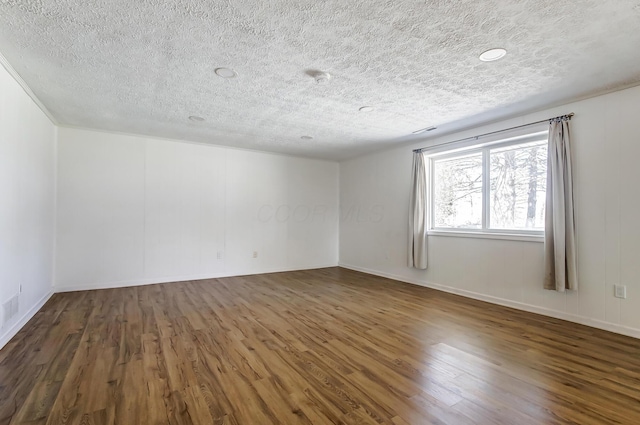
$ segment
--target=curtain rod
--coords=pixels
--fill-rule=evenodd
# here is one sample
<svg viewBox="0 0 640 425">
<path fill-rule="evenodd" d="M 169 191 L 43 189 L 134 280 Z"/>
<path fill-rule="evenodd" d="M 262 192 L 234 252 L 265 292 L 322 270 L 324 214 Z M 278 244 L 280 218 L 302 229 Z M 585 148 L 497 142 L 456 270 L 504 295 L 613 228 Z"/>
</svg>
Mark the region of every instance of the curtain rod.
<svg viewBox="0 0 640 425">
<path fill-rule="evenodd" d="M 468 137 L 427 147 L 420 148 L 412 150 L 415 152 L 421 152 L 424 150 L 469 140 L 477 139 L 491 135 L 502 133 L 508 131 L 526 127 L 546 122 L 550 122 L 554 120 L 565 119 L 569 120 L 575 115 L 573 112 L 568 114 L 550 118 L 526 124 L 495 131 L 475 136 Z"/>
</svg>

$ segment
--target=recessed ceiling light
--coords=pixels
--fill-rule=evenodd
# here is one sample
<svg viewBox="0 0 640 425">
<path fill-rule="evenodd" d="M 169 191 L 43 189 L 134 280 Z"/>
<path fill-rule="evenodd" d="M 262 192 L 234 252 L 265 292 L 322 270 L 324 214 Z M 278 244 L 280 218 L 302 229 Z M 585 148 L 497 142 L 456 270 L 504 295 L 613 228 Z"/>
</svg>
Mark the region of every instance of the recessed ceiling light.
<svg viewBox="0 0 640 425">
<path fill-rule="evenodd" d="M 414 131 L 412 134 L 420 134 L 420 133 L 432 131 L 436 129 L 438 127 L 433 126 L 431 127 L 429 127 Z"/>
<path fill-rule="evenodd" d="M 312 136 L 308 136 L 307 135 L 299 137 L 304 140 L 312 140 L 313 138 Z"/>
<path fill-rule="evenodd" d="M 364 106 L 358 109 L 360 110 L 358 111 L 363 112 L 371 112 L 375 109 L 371 106 Z"/>
<path fill-rule="evenodd" d="M 220 77 L 230 79 L 230 78 L 234 78 L 238 75 L 237 74 L 234 70 L 228 68 L 224 68 L 222 67 L 220 68 L 216 68 L 214 72 Z"/>
<path fill-rule="evenodd" d="M 498 60 L 502 58 L 506 55 L 507 51 L 505 49 L 501 48 L 496 48 L 485 51 L 479 57 L 480 60 L 484 62 L 489 62 Z"/>
<path fill-rule="evenodd" d="M 196 122 L 203 122 L 205 119 L 199 116 L 189 116 L 189 120 Z"/>
</svg>

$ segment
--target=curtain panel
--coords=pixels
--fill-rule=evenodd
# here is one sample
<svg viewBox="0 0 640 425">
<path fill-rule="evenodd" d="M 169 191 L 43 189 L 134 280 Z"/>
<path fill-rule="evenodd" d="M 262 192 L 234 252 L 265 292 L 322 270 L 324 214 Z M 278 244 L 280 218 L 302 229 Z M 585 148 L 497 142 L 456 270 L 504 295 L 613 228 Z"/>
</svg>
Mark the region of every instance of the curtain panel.
<svg viewBox="0 0 640 425">
<path fill-rule="evenodd" d="M 425 158 L 423 152 L 414 152 L 413 159 L 412 184 L 410 197 L 409 216 L 408 257 L 408 265 L 410 268 L 423 269 L 427 269 L 427 189 L 426 166 Z"/>
<path fill-rule="evenodd" d="M 545 255 L 545 269 L 544 288 L 557 291 L 574 290 L 578 289 L 577 274 L 576 243 L 571 155 L 571 143 L 569 117 L 562 117 L 550 121 L 547 170 L 547 180 L 545 230 L 545 241 L 544 245 Z"/>
</svg>

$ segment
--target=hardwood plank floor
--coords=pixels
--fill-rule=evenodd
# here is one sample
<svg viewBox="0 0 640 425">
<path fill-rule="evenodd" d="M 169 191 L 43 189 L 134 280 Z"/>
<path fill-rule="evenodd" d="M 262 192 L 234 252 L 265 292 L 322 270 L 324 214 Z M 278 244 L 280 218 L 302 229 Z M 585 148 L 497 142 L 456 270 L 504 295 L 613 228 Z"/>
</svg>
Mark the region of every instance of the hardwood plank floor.
<svg viewBox="0 0 640 425">
<path fill-rule="evenodd" d="M 227 424 L 246 425 L 285 424 L 606 424 L 640 424 L 640 340 L 339 268 L 70 293 L 56 294 L 0 353 L 0 424 Z"/>
</svg>

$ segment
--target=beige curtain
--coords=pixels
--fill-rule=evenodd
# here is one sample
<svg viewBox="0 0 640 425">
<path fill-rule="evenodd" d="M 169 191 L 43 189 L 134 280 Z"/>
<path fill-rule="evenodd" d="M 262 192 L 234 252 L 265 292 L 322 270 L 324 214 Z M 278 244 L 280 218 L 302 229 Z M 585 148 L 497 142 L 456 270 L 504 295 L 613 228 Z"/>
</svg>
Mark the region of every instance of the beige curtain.
<svg viewBox="0 0 640 425">
<path fill-rule="evenodd" d="M 544 288 L 557 291 L 576 290 L 578 286 L 577 277 L 576 244 L 571 159 L 570 134 L 569 117 L 555 119 L 550 122 L 547 170 L 546 212 L 545 227 L 545 271 Z"/>
<path fill-rule="evenodd" d="M 412 188 L 410 197 L 409 220 L 408 266 L 418 269 L 427 269 L 427 184 L 425 159 L 422 152 L 416 150 L 413 157 Z"/>
</svg>

